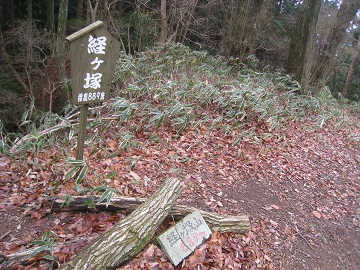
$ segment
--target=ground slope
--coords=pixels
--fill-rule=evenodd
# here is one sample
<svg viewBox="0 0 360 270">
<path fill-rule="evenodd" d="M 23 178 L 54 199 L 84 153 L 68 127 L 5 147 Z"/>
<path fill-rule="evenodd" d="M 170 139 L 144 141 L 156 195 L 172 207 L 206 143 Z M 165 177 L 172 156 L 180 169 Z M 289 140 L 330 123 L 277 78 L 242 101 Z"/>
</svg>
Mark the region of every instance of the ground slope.
<svg viewBox="0 0 360 270">
<path fill-rule="evenodd" d="M 165 177 L 178 176 L 186 185 L 179 202 L 223 214 L 249 214 L 252 226 L 248 235 L 224 234 L 217 233 L 191 256 L 175 269 L 356 269 L 360 263 L 360 182 L 360 129 L 359 125 L 337 127 L 331 123 L 319 130 L 312 122 L 288 122 L 270 134 L 265 126 L 254 124 L 257 136 L 239 138 L 241 131 L 212 128 L 204 125 L 196 129 L 187 128 L 178 136 L 170 127 L 162 126 L 154 132 L 137 131 L 135 144 L 126 151 L 121 151 L 117 127 L 110 127 L 104 132 L 95 152 L 93 146 L 86 147 L 85 152 L 89 169 L 81 185 L 94 187 L 106 184 L 114 188 L 123 195 L 145 197 L 156 189 Z M 83 239 L 77 244 L 56 249 L 53 254 L 60 262 L 66 260 L 88 240 L 98 235 L 122 218 L 122 214 L 97 213 L 53 214 L 40 205 L 46 195 L 76 193 L 73 181 L 64 179 L 64 175 L 71 168 L 66 159 L 74 156 L 75 149 L 70 145 L 64 149 L 55 147 L 35 153 L 27 153 L 22 157 L 1 156 L 0 209 L 0 252 L 5 255 L 30 246 L 32 240 L 39 239 L 44 231 L 51 230 L 59 236 L 55 241 L 62 242 L 76 238 Z M 174 269 L 157 246 L 149 245 L 139 254 L 122 269 Z M 48 265 L 45 259 L 39 262 L 45 270 Z M 41 267 L 36 260 L 33 265 L 19 268 Z M 129 127 L 139 124 L 128 122 Z M 359 117 L 353 120 L 359 124 Z"/>
</svg>

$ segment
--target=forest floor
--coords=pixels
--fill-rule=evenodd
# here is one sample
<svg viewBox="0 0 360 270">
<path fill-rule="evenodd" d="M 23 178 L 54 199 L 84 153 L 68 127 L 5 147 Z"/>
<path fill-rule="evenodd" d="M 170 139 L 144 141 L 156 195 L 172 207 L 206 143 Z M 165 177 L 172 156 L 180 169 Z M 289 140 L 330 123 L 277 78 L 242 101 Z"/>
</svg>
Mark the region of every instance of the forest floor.
<svg viewBox="0 0 360 270">
<path fill-rule="evenodd" d="M 184 184 L 185 188 L 178 201 L 206 211 L 212 211 L 222 214 L 247 214 L 251 222 L 251 230 L 245 235 L 230 233 L 216 233 L 180 265 L 174 268 L 159 247 L 150 244 L 137 256 L 120 269 L 325 269 L 358 269 L 360 262 L 360 124 L 360 118 L 355 118 L 356 125 L 341 127 L 331 123 L 319 130 L 312 122 L 290 122 L 269 134 L 265 125 L 255 125 L 257 134 L 264 134 L 255 138 L 244 138 L 234 143 L 239 134 L 232 129 L 228 132 L 203 126 L 197 129 L 188 128 L 180 136 L 176 136 L 170 127 L 162 127 L 152 133 L 139 130 L 136 137 L 137 145 L 125 151 L 120 150 L 116 135 L 119 131 L 116 126 L 106 130 L 101 139 L 102 146 L 97 152 L 90 155 L 91 147 L 86 147 L 85 154 L 89 170 L 81 185 L 95 187 L 105 183 L 113 187 L 124 196 L 145 197 L 154 192 L 166 177 L 177 176 Z M 76 193 L 73 181 L 65 180 L 64 176 L 71 167 L 65 160 L 75 155 L 75 149 L 69 147 L 54 147 L 15 158 L 3 155 L 0 160 L 0 254 L 6 255 L 32 246 L 31 241 L 41 238 L 44 232 L 50 230 L 57 235 L 56 241 L 65 244 L 55 248 L 52 254 L 61 263 L 69 259 L 79 248 L 123 218 L 123 213 L 54 213 L 41 205 L 46 196 L 72 194 Z M 34 259 L 28 266 L 17 266 L 12 269 L 47 269 L 50 261 Z M 66 245 L 68 241 L 77 238 L 83 239 L 76 244 Z M 57 180 L 62 183 L 55 189 Z"/>
</svg>

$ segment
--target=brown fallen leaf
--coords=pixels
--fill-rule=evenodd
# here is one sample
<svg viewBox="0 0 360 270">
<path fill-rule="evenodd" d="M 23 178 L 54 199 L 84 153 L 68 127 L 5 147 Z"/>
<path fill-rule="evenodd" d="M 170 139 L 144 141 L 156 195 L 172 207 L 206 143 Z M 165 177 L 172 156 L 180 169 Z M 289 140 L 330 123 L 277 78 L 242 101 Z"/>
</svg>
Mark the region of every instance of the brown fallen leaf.
<svg viewBox="0 0 360 270">
<path fill-rule="evenodd" d="M 200 248 L 201 249 L 196 249 L 194 253 L 188 258 L 189 263 L 189 267 L 193 268 L 204 263 L 205 259 L 205 250 Z"/>
<path fill-rule="evenodd" d="M 148 248 L 145 252 L 144 255 L 144 259 L 148 261 L 153 262 L 155 261 L 154 251 L 156 246 L 152 244 L 150 244 Z"/>
<path fill-rule="evenodd" d="M 322 217 L 321 213 L 317 212 L 318 211 L 314 211 L 312 212 L 315 217 L 320 218 Z"/>
<path fill-rule="evenodd" d="M 141 179 L 141 177 L 139 175 L 132 171 L 129 172 L 132 177 L 137 181 L 140 181 Z"/>
<path fill-rule="evenodd" d="M 272 204 L 274 205 L 271 205 L 272 208 L 276 210 L 279 210 L 281 208 L 279 206 Z"/>
</svg>

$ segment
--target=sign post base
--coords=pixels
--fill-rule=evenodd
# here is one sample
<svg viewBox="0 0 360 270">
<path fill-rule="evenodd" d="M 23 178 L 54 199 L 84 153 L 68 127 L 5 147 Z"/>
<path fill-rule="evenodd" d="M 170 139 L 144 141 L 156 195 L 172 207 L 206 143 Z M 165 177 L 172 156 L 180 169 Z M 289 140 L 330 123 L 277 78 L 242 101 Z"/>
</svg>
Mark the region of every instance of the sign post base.
<svg viewBox="0 0 360 270">
<path fill-rule="evenodd" d="M 87 118 L 89 106 L 89 104 L 82 104 L 81 107 L 79 123 L 78 138 L 77 142 L 77 146 L 76 159 L 79 160 L 83 160 L 84 145 L 85 141 L 86 129 Z"/>
</svg>

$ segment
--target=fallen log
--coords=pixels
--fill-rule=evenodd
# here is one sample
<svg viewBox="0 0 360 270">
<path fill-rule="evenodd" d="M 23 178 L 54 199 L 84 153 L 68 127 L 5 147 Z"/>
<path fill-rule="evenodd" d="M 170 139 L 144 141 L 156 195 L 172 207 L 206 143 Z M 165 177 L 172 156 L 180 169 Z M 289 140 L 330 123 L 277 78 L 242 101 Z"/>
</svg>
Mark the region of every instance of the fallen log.
<svg viewBox="0 0 360 270">
<path fill-rule="evenodd" d="M 156 230 L 168 214 L 172 206 L 181 192 L 183 187 L 180 181 L 175 178 L 170 178 L 149 198 L 127 217 L 112 227 L 111 229 L 100 236 L 75 255 L 73 259 L 59 269 L 114 269 L 128 261 L 139 253 L 148 243 L 153 236 Z"/>
<path fill-rule="evenodd" d="M 114 196 L 108 205 L 104 202 L 99 203 L 100 196 L 75 196 L 67 199 L 64 197 L 60 197 L 50 198 L 48 202 L 52 204 L 52 211 L 56 212 L 79 211 L 115 211 L 113 212 L 124 211 L 129 214 L 139 207 L 146 199 L 141 198 Z M 230 232 L 246 234 L 249 230 L 250 224 L 248 216 L 241 215 L 231 216 L 233 215 L 223 216 L 212 212 L 208 212 L 200 210 L 201 213 L 207 223 L 213 230 L 221 232 Z M 169 216 L 175 220 L 179 220 L 188 214 L 196 210 L 196 208 L 189 206 L 175 203 L 169 212 Z M 92 200 L 91 207 L 86 203 Z"/>
</svg>

